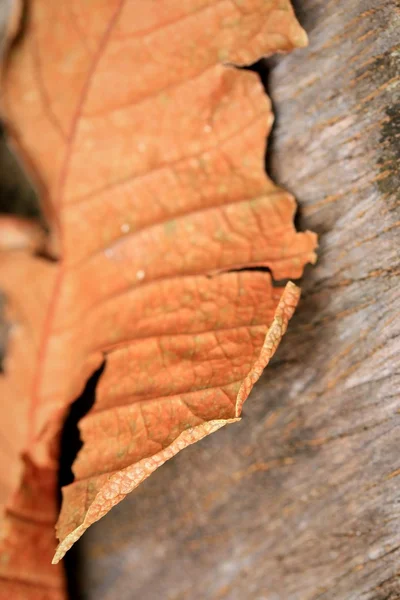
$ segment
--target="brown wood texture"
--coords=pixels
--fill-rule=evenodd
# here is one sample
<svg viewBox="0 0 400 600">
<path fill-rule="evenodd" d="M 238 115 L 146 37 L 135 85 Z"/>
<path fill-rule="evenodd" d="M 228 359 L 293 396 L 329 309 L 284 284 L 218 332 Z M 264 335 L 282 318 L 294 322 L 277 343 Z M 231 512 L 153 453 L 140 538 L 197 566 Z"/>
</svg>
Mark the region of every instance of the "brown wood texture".
<svg viewBox="0 0 400 600">
<path fill-rule="evenodd" d="M 296 194 L 300 204 L 300 227 L 316 230 L 320 234 L 319 265 L 308 268 L 302 282 L 302 302 L 277 355 L 247 403 L 241 423 L 226 428 L 176 456 L 86 534 L 79 546 L 81 597 L 92 600 L 222 600 L 393 600 L 400 597 L 400 486 L 399 307 L 399 185 L 400 9 L 398 3 L 382 0 L 298 0 L 296 10 L 311 39 L 309 48 L 272 61 L 269 84 L 277 115 L 270 160 L 273 177 Z"/>
</svg>

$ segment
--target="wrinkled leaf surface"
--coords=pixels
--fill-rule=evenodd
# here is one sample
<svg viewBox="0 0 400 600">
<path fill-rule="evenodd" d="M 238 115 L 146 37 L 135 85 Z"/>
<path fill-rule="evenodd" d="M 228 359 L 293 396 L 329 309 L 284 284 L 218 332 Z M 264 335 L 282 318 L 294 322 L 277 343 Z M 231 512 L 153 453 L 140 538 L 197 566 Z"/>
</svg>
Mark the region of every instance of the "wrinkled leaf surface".
<svg viewBox="0 0 400 600">
<path fill-rule="evenodd" d="M 54 547 L 59 434 L 68 408 L 82 391 L 89 376 L 106 360 L 93 407 L 79 424 L 84 444 L 73 467 L 75 481 L 63 489 L 63 505 L 56 530 L 60 541 L 56 562 L 84 531 L 169 458 L 188 445 L 240 417 L 243 402 L 275 350 L 299 299 L 297 286 L 272 287 L 270 273 L 253 267 L 267 267 L 275 280 L 300 277 L 305 263 L 315 261 L 315 235 L 294 231 L 295 200 L 267 177 L 264 168 L 265 140 L 272 123 L 271 106 L 257 74 L 233 66 L 253 64 L 260 57 L 306 44 L 306 38 L 287 0 L 139 0 L 92 0 L 85 2 L 30 0 L 22 34 L 11 50 L 3 72 L 3 114 L 15 145 L 40 193 L 50 228 L 47 251 L 56 261 L 20 248 L 0 252 L 0 283 L 7 296 L 12 323 L 4 374 L 0 380 L 2 403 L 2 500 L 7 503 L 0 567 L 10 597 L 22 597 L 26 586 L 39 597 L 63 598 L 62 572 L 49 565 Z"/>
</svg>

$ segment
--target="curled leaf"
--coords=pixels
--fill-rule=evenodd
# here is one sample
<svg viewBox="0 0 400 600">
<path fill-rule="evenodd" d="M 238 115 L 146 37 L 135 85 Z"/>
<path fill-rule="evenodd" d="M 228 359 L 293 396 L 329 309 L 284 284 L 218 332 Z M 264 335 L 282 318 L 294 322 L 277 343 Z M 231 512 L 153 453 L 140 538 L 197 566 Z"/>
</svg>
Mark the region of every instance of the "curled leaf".
<svg viewBox="0 0 400 600">
<path fill-rule="evenodd" d="M 60 543 L 55 558 L 56 562 L 91 523 L 98 519 L 165 461 L 181 449 L 239 417 L 243 403 L 283 335 L 299 297 L 299 289 L 290 282 L 285 289 L 273 287 L 270 274 L 253 268 L 267 266 L 275 279 L 300 278 L 305 264 L 315 260 L 316 235 L 296 232 L 293 225 L 294 199 L 270 180 L 264 172 L 265 139 L 272 123 L 271 105 L 256 74 L 233 66 L 251 63 L 263 55 L 304 45 L 307 39 L 287 1 L 248 0 L 234 3 L 211 0 L 142 2 L 92 0 L 78 5 L 66 1 L 32 0 L 24 37 L 11 53 L 3 74 L 4 112 L 16 147 L 23 157 L 42 196 L 51 229 L 50 247 L 60 249 L 57 263 L 18 251 L 1 253 L 0 281 L 14 312 L 15 323 L 1 385 L 5 404 L 14 406 L 5 428 L 18 421 L 18 432 L 8 435 L 5 452 L 12 450 L 12 472 L 3 490 L 15 489 L 18 457 L 23 452 L 26 464 L 56 485 L 59 434 L 69 405 L 78 397 L 90 375 L 106 360 L 93 407 L 80 423 L 83 446 L 73 468 L 75 481 L 63 489 L 63 505 L 57 528 Z M 28 543 L 25 533 L 13 531 L 19 544 Z M 23 511 L 14 509 L 14 519 L 23 521 Z M 29 470 L 25 465 L 22 481 L 29 482 Z M 26 496 L 27 501 L 33 514 L 36 504 Z M 17 578 L 27 579 L 22 565 Z M 0 570 L 7 577 L 11 562 Z"/>
</svg>

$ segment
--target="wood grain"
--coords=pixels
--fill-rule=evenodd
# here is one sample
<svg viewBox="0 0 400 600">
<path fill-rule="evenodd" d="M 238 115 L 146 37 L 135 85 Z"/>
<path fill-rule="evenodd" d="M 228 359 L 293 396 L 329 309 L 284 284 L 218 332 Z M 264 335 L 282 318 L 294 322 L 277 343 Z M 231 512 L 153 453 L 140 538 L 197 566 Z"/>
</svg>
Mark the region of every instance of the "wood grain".
<svg viewBox="0 0 400 600">
<path fill-rule="evenodd" d="M 80 595 L 86 599 L 207 600 L 393 600 L 400 597 L 400 459 L 399 336 L 400 330 L 399 241 L 399 106 L 400 4 L 383 0 L 298 0 L 297 13 L 310 38 L 310 47 L 272 62 L 269 84 L 277 115 L 270 165 L 274 178 L 295 193 L 300 203 L 300 226 L 316 230 L 320 236 L 319 264 L 305 272 L 302 303 L 272 365 L 266 372 L 245 409 L 244 420 L 178 455 L 85 535 L 79 548 L 81 559 Z"/>
</svg>

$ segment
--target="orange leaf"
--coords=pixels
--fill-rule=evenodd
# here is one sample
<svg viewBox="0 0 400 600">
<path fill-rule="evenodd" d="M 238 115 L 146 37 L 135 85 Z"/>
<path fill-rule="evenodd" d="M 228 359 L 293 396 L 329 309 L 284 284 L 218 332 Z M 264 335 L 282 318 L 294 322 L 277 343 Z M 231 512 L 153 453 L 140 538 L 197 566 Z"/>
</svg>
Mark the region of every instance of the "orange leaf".
<svg viewBox="0 0 400 600">
<path fill-rule="evenodd" d="M 56 484 L 59 434 L 69 406 L 79 396 L 88 378 L 106 359 L 106 366 L 98 384 L 95 405 L 79 424 L 84 444 L 74 466 L 75 482 L 63 489 L 63 505 L 57 528 L 60 543 L 54 560 L 58 561 L 80 535 L 166 460 L 191 443 L 239 418 L 242 404 L 276 348 L 298 301 L 299 289 L 290 282 L 285 289 L 272 287 L 270 274 L 245 267 L 268 267 L 275 279 L 299 278 L 306 263 L 315 261 L 316 235 L 296 232 L 293 226 L 294 199 L 264 175 L 265 138 L 272 124 L 271 105 L 256 74 L 232 66 L 252 63 L 261 56 L 305 45 L 307 37 L 298 24 L 288 1 L 282 0 L 157 0 L 93 0 L 82 2 L 31 0 L 23 38 L 11 50 L 3 75 L 4 113 L 12 138 L 40 192 L 52 230 L 48 246 L 61 257 L 55 263 L 20 249 L 1 253 L 0 281 L 14 313 L 4 376 L 0 382 L 5 412 L 1 419 L 5 438 L 2 461 L 9 466 L 1 484 L 3 499 L 9 499 L 0 570 L 4 577 L 62 591 L 59 575 L 37 564 L 46 560 L 53 541 L 40 517 Z M 29 549 L 33 544 L 26 521 L 35 529 L 35 536 L 46 549 L 39 558 Z M 23 478 L 18 494 L 9 496 Z"/>
</svg>

